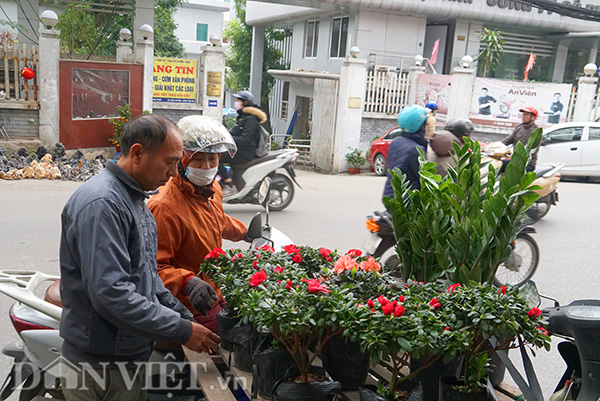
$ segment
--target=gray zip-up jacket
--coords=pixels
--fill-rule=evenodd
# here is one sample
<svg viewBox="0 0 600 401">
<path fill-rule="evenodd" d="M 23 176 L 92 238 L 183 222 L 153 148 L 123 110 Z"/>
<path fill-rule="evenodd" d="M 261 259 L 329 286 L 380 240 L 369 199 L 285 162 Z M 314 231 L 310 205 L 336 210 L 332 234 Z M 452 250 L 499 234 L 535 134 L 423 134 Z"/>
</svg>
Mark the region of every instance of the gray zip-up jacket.
<svg viewBox="0 0 600 401">
<path fill-rule="evenodd" d="M 157 273 L 157 230 L 155 220 L 144 202 L 148 195 L 131 177 L 114 162 L 109 161 L 105 170 L 80 187 L 72 196 L 63 209 L 60 251 L 62 314 L 59 334 L 64 338 L 63 355 L 74 363 L 90 362 L 133 361 L 147 360 L 153 348 L 153 340 L 172 341 L 183 344 L 190 338 L 192 328 L 190 312 L 166 289 Z"/>
</svg>

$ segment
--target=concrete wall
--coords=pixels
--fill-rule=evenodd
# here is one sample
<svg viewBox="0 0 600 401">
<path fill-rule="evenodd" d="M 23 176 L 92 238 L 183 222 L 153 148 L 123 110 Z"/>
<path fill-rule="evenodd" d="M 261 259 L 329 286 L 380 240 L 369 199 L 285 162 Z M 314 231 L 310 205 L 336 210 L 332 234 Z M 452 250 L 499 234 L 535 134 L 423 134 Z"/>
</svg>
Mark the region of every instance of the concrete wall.
<svg viewBox="0 0 600 401">
<path fill-rule="evenodd" d="M 16 139 L 37 139 L 39 135 L 39 110 L 9 109 L 0 108 L 0 125 L 4 126 L 11 140 Z"/>
<path fill-rule="evenodd" d="M 391 129 L 397 126 L 397 116 L 390 116 L 392 117 L 379 118 L 375 118 L 363 117 L 362 122 L 360 137 L 361 145 L 366 144 L 370 144 L 373 139 L 379 137 Z"/>
<path fill-rule="evenodd" d="M 196 28 L 197 24 L 208 24 L 207 40 L 211 35 L 215 34 L 222 38 L 223 34 L 223 11 L 219 10 L 215 10 L 203 9 L 192 3 L 185 3 L 179 7 L 174 15 L 174 19 L 178 26 L 174 33 L 183 45 L 188 56 L 201 54 L 202 50 L 201 47 L 211 43 L 207 41 L 196 41 Z M 231 3 L 217 2 L 226 5 Z"/>
</svg>

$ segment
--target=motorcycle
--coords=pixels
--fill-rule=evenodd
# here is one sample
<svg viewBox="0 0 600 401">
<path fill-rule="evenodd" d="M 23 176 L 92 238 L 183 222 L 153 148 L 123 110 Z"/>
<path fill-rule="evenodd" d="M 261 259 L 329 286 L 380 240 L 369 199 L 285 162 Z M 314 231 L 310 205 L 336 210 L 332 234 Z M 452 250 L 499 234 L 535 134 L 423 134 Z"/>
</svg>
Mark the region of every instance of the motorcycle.
<svg viewBox="0 0 600 401">
<path fill-rule="evenodd" d="M 59 365 L 65 360 L 59 356 L 63 341 L 59 334 L 59 328 L 62 309 L 60 298 L 59 283 L 60 277 L 36 271 L 22 271 L 0 270 L 0 292 L 18 301 L 9 309 L 9 317 L 22 342 L 5 346 L 1 353 L 15 360 L 11 370 L 0 390 L 0 400 L 5 400 L 20 387 L 19 401 L 30 401 L 42 396 L 64 400 L 61 389 Z M 184 355 L 179 347 L 173 348 L 171 344 L 157 343 L 148 363 L 148 400 L 154 401 L 163 400 L 187 401 L 203 399 L 204 395 L 196 383 L 196 379 L 188 364 L 184 362 Z M 266 244 L 278 249 L 293 242 L 284 233 L 269 225 L 269 198 L 273 193 L 272 180 L 266 176 L 259 184 L 257 191 L 257 202 L 266 208 L 266 224 L 262 224 L 262 216 L 260 212 L 254 216 L 248 227 L 247 236 L 252 241 L 251 248 L 257 248 Z M 43 293 L 43 297 L 36 295 Z"/>
<path fill-rule="evenodd" d="M 536 271 L 539 260 L 539 249 L 531 234 L 535 233 L 535 229 L 529 225 L 528 221 L 525 221 L 511 245 L 512 251 L 508 259 L 499 266 L 495 276 L 494 283 L 499 286 L 509 284 L 516 286 L 520 286 L 530 279 Z M 386 269 L 393 276 L 401 278 L 400 262 L 395 251 L 396 241 L 391 216 L 388 211 L 376 211 L 367 217 L 366 225 L 370 233 L 363 247 L 367 254 L 381 259 Z"/>
<path fill-rule="evenodd" d="M 295 178 L 296 176 L 293 168 L 293 164 L 298 156 L 298 151 L 295 149 L 280 149 L 282 150 L 270 151 L 266 156 L 252 160 L 248 163 L 235 165 L 232 176 L 233 183 L 238 191 L 223 198 L 223 203 L 236 204 L 244 203 L 255 204 L 260 204 L 257 197 L 259 188 L 264 177 L 270 177 L 272 181 L 271 188 L 271 193 L 269 197 L 269 205 L 272 211 L 280 211 L 289 206 L 294 196 L 294 184 L 301 188 Z M 283 168 L 287 173 L 287 175 L 277 171 Z"/>
<path fill-rule="evenodd" d="M 549 211 L 551 206 L 557 204 L 558 200 L 557 185 L 561 177 L 560 170 L 564 167 L 564 163 L 551 163 L 540 166 L 536 166 L 535 172 L 537 177 L 531 185 L 538 185 L 542 189 L 532 191 L 541 196 L 526 212 L 529 218 L 535 221 L 542 219 Z M 512 148 L 499 142 L 493 142 L 486 146 L 483 153 L 483 161 L 490 161 L 498 172 L 502 165 L 502 159 L 509 158 L 512 152 Z"/>
</svg>

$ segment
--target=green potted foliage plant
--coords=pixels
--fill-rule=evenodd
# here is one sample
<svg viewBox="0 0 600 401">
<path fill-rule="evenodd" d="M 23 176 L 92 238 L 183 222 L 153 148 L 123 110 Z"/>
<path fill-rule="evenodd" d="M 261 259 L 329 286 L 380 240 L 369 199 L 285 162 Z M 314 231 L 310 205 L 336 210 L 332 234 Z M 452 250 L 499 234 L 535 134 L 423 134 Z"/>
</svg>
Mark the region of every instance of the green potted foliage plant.
<svg viewBox="0 0 600 401">
<path fill-rule="evenodd" d="M 366 163 L 366 159 L 363 154 L 359 149 L 355 148 L 349 148 L 349 152 L 345 154 L 345 158 L 347 162 L 351 167 L 347 168 L 350 174 L 356 174 L 360 172 L 360 168 Z"/>
</svg>

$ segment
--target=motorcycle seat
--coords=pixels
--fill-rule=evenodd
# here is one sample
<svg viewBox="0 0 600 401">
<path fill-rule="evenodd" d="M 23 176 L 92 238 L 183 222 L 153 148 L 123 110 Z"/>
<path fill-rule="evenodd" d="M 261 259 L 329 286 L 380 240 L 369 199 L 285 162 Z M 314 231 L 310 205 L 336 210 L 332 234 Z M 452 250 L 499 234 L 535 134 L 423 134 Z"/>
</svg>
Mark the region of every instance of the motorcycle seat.
<svg viewBox="0 0 600 401">
<path fill-rule="evenodd" d="M 553 166 L 549 166 L 546 165 L 538 167 L 535 170 L 537 177 L 541 177 L 542 176 L 553 169 L 555 167 Z"/>
<path fill-rule="evenodd" d="M 60 293 L 60 279 L 58 279 L 53 282 L 47 289 L 44 296 L 44 300 L 52 304 L 62 308 L 62 305 Z"/>
<path fill-rule="evenodd" d="M 274 159 L 278 156 L 286 152 L 288 150 L 283 149 L 282 150 L 270 151 L 268 152 L 266 156 L 258 158 L 252 160 L 247 163 L 239 164 L 235 165 L 234 173 L 237 170 L 243 171 L 257 164 L 263 163 L 263 162 Z"/>
</svg>

